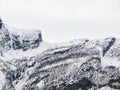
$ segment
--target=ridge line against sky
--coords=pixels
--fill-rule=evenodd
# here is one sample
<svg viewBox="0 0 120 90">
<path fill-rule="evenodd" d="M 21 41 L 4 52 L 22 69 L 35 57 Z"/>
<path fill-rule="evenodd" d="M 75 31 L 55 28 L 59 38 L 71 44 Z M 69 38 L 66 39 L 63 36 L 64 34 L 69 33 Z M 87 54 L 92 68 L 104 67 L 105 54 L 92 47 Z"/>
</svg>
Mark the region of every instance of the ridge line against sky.
<svg viewBox="0 0 120 90">
<path fill-rule="evenodd" d="M 43 38 L 45 41 L 54 42 L 67 41 L 75 39 L 84 38 L 102 38 L 112 36 L 119 37 L 120 35 L 120 1 L 118 0 L 0 0 L 0 14 L 4 22 L 9 25 L 18 28 L 28 28 L 41 29 Z"/>
</svg>

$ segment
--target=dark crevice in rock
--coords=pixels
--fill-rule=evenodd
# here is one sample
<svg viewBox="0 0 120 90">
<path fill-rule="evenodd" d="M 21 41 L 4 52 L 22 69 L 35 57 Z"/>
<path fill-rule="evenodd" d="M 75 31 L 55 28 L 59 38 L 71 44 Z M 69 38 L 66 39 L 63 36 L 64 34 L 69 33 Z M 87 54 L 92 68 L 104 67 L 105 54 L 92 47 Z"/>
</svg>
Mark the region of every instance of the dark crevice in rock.
<svg viewBox="0 0 120 90">
<path fill-rule="evenodd" d="M 0 30 L 2 27 L 2 20 L 0 18 Z"/>
<path fill-rule="evenodd" d="M 111 79 L 108 84 L 111 88 L 118 89 L 120 89 L 120 77 L 116 79 Z"/>
<path fill-rule="evenodd" d="M 55 87 L 57 86 L 48 87 L 50 88 L 46 90 L 49 90 L 81 90 L 79 89 L 83 90 L 87 90 L 93 87 L 96 87 L 96 85 L 91 82 L 88 78 L 84 77 L 82 79 L 75 83 L 66 85 L 67 84 L 63 83 L 59 86 L 61 87 Z M 45 88 L 44 90 L 45 90 L 47 89 Z"/>
</svg>

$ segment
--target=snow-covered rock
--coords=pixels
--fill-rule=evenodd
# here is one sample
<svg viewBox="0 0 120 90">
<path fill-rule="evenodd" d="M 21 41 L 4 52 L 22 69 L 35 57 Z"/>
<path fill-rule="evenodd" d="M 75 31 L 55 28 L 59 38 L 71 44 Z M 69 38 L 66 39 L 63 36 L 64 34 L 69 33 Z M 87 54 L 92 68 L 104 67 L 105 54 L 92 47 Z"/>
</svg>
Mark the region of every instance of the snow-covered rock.
<svg viewBox="0 0 120 90">
<path fill-rule="evenodd" d="M 39 47 L 41 42 L 42 42 L 42 38 L 41 31 L 39 30 L 28 30 L 18 29 L 12 28 L 6 25 L 1 21 L 3 20 L 0 20 L 0 55 L 3 56 L 4 56 L 4 53 L 6 53 L 11 50 L 14 52 L 15 50 L 19 50 L 20 52 L 20 50 L 25 51 Z M 17 30 L 18 32 L 18 33 L 16 32 Z"/>
<path fill-rule="evenodd" d="M 120 56 L 120 40 L 113 37 L 97 40 L 81 39 L 63 43 L 54 43 L 56 44 L 47 43 L 43 41 L 42 40 L 41 32 L 38 30 L 27 32 L 24 29 L 23 32 L 17 32 L 21 30 L 19 30 L 15 32 L 16 29 L 9 27 L 6 25 L 2 23 L 1 25 L 2 25 L 0 29 L 0 90 L 120 90 L 120 60 L 119 62 Z"/>
</svg>

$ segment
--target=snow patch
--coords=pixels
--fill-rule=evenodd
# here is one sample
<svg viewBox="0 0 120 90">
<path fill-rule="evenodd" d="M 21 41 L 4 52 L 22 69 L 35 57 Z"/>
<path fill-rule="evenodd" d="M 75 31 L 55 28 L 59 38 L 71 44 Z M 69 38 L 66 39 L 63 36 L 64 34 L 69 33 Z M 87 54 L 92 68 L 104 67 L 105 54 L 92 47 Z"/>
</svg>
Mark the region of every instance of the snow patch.
<svg viewBox="0 0 120 90">
<path fill-rule="evenodd" d="M 114 90 L 110 88 L 111 87 L 106 86 L 99 89 L 100 90 Z"/>
<path fill-rule="evenodd" d="M 118 58 L 113 57 L 115 58 L 110 57 L 112 58 L 104 57 L 103 56 L 103 51 L 102 47 L 99 47 L 98 45 L 97 49 L 99 50 L 99 58 L 101 59 L 101 63 L 102 67 L 112 66 L 119 67 L 120 67 L 120 60 L 118 60 Z"/>
<path fill-rule="evenodd" d="M 0 90 L 4 90 L 2 88 L 5 82 L 5 76 L 2 72 L 1 70 L 0 72 Z"/>
<path fill-rule="evenodd" d="M 14 85 L 15 86 L 15 90 L 22 90 L 22 89 L 25 84 L 25 80 L 27 79 L 25 79 L 21 80 L 18 84 Z"/>
<path fill-rule="evenodd" d="M 44 81 L 42 79 L 36 86 L 41 90 L 43 90 L 44 86 Z"/>
<path fill-rule="evenodd" d="M 8 61 L 14 59 L 19 59 L 27 57 L 27 58 L 38 55 L 38 54 L 42 54 L 41 53 L 49 48 L 52 48 L 52 45 L 48 43 L 44 42 L 41 42 L 41 43 L 39 47 L 34 49 L 30 49 L 26 51 L 20 50 L 11 50 L 7 52 L 4 53 L 4 57 L 1 58 L 4 59 L 6 61 Z"/>
<path fill-rule="evenodd" d="M 97 46 L 97 48 L 99 52 L 99 57 L 101 60 L 102 62 L 103 56 L 103 48 L 99 46 Z"/>
<path fill-rule="evenodd" d="M 109 58 L 105 57 L 101 60 L 101 63 L 102 67 L 111 66 L 120 67 L 120 60 L 117 59 L 119 58 L 111 58 L 113 57 Z"/>
</svg>

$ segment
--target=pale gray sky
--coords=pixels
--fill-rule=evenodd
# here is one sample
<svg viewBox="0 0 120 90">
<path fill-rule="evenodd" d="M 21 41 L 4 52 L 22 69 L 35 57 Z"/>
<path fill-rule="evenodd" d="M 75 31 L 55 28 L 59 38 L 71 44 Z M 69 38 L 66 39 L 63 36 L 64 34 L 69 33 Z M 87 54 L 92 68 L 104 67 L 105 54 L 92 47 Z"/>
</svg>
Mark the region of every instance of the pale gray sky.
<svg viewBox="0 0 120 90">
<path fill-rule="evenodd" d="M 18 28 L 32 28 L 41 29 L 41 30 L 43 34 L 43 38 L 45 41 L 54 42 L 66 41 L 75 39 L 84 38 L 102 38 L 110 36 L 113 36 L 120 37 L 120 0 L 0 0 L 0 15 L 5 23 L 11 26 Z"/>
</svg>

